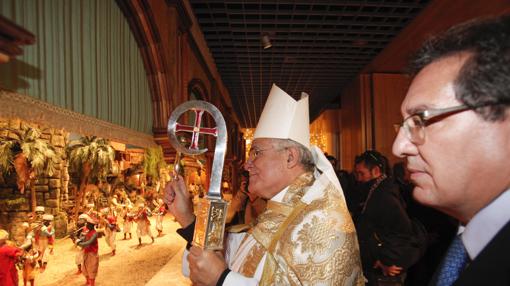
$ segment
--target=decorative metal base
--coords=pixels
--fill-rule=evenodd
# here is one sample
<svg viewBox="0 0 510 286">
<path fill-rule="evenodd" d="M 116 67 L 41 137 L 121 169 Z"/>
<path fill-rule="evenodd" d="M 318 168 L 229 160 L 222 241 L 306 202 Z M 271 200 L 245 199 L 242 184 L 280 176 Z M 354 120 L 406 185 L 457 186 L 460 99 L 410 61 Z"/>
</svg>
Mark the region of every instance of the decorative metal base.
<svg viewBox="0 0 510 286">
<path fill-rule="evenodd" d="M 221 199 L 202 198 L 199 203 L 194 233 L 193 244 L 203 249 L 214 250 L 219 250 L 223 249 L 223 242 L 228 202 Z"/>
</svg>

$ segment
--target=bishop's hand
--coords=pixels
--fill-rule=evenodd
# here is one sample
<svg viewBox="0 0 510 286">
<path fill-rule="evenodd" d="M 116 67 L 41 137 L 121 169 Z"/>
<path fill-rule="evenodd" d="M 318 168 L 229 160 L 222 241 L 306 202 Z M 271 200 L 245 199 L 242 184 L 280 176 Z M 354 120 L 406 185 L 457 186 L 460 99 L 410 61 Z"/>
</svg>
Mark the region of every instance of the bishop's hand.
<svg viewBox="0 0 510 286">
<path fill-rule="evenodd" d="M 177 179 L 167 183 L 165 187 L 164 194 L 164 201 L 167 205 L 170 213 L 174 216 L 178 223 L 184 228 L 190 225 L 195 219 L 193 212 L 193 206 L 191 198 L 191 195 L 188 190 L 187 190 L 182 177 L 179 175 Z"/>
<path fill-rule="evenodd" d="M 188 254 L 188 258 L 190 273 L 190 278 L 194 285 L 215 286 L 220 277 L 223 272 L 227 267 L 225 260 L 221 252 L 208 250 L 204 250 L 198 247 L 194 246 L 190 248 L 190 253 Z"/>
</svg>

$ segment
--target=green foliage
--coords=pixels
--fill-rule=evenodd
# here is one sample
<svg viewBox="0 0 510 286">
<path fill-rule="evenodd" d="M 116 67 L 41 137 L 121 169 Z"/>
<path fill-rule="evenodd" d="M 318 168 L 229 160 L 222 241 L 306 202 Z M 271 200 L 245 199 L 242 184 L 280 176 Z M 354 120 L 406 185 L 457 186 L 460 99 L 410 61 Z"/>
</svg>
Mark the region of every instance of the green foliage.
<svg viewBox="0 0 510 286">
<path fill-rule="evenodd" d="M 5 127 L 0 129 L 0 131 L 8 130 L 16 136 L 10 137 L 8 135 L 0 136 L 0 168 L 5 173 L 11 172 L 13 168 L 13 161 L 16 155 L 20 153 L 23 153 L 31 169 L 37 175 L 45 174 L 49 176 L 53 175 L 56 169 L 56 164 L 58 164 L 58 156 L 53 146 L 43 139 L 40 138 L 42 132 L 37 128 L 22 124 L 20 130 Z"/>
<path fill-rule="evenodd" d="M 76 172 L 82 176 L 87 174 L 83 172 L 86 165 L 90 168 L 90 174 L 88 174 L 89 178 L 94 179 L 104 180 L 109 172 L 111 171 L 115 153 L 108 140 L 94 136 L 85 136 L 77 140 L 71 142 L 66 149 L 67 154 L 71 171 Z"/>
<path fill-rule="evenodd" d="M 2 173 L 6 173 L 6 174 L 11 172 L 13 168 L 12 161 L 13 163 L 13 157 L 14 155 L 12 150 L 14 145 L 14 141 L 4 141 L 0 142 L 0 168 L 2 172 Z M 3 137 L 2 140 L 4 140 Z"/>
<path fill-rule="evenodd" d="M 21 197 L 22 198 L 11 199 L 7 199 L 3 200 L 3 202 L 6 206 L 11 207 L 18 205 L 22 205 L 27 203 L 27 200 L 25 198 Z"/>
<path fill-rule="evenodd" d="M 144 173 L 154 179 L 159 180 L 160 176 L 159 172 L 161 168 L 166 168 L 166 164 L 164 160 L 163 149 L 159 146 L 155 148 L 150 148 L 146 149 L 146 151 L 144 155 L 143 166 Z"/>
</svg>

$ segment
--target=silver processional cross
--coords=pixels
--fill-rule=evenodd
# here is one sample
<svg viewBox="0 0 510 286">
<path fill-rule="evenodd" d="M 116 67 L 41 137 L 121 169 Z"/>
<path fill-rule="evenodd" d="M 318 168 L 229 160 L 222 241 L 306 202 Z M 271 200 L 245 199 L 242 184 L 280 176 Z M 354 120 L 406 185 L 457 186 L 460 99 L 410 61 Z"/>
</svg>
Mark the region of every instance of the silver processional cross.
<svg viewBox="0 0 510 286">
<path fill-rule="evenodd" d="M 203 101 L 194 100 L 186 102 L 176 107 L 169 118 L 167 129 L 170 142 L 175 149 L 179 152 L 190 155 L 198 155 L 206 152 L 208 148 L 200 149 L 198 143 L 200 134 L 211 135 L 216 137 L 216 142 L 212 169 L 211 174 L 209 189 L 205 198 L 201 199 L 198 207 L 194 233 L 193 244 L 204 249 L 217 250 L 223 248 L 223 240 L 227 210 L 227 202 L 221 197 L 221 182 L 226 150 L 227 136 L 226 124 L 221 113 L 215 106 L 210 103 Z M 192 110 L 195 114 L 195 121 L 193 126 L 180 124 L 177 121 L 183 113 Z M 192 133 L 191 145 L 187 148 L 180 143 L 176 135 L 177 132 L 187 132 Z M 211 128 L 207 127 L 201 127 L 202 119 L 204 112 L 210 113 L 216 123 L 216 127 Z"/>
</svg>

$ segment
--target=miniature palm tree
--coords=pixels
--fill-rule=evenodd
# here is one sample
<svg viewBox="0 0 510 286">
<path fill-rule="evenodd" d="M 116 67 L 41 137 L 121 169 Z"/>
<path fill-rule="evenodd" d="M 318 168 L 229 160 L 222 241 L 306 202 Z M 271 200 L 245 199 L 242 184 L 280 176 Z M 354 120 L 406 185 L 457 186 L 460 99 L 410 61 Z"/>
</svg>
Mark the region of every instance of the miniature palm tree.
<svg viewBox="0 0 510 286">
<path fill-rule="evenodd" d="M 22 123 L 20 130 L 6 127 L 0 129 L 0 131 L 8 131 L 14 134 L 14 137 L 7 134 L 0 136 L 1 140 L 0 145 L 0 167 L 4 173 L 10 173 L 14 169 L 16 173 L 16 178 L 18 190 L 23 194 L 27 185 L 29 186 L 31 193 L 31 206 L 33 213 L 37 204 L 36 199 L 34 179 L 40 175 L 52 176 L 55 172 L 55 168 L 58 163 L 58 157 L 53 146 L 41 138 L 41 130 Z"/>
<path fill-rule="evenodd" d="M 96 136 L 86 136 L 70 143 L 67 148 L 68 157 L 70 169 L 78 174 L 80 179 L 78 192 L 75 201 L 75 209 L 74 216 L 77 217 L 80 206 L 82 206 L 86 187 L 91 179 L 95 179 L 104 180 L 109 172 L 111 171 L 115 153 L 109 142 L 109 140 L 95 137 Z"/>
<path fill-rule="evenodd" d="M 160 178 L 160 170 L 166 167 L 166 164 L 164 160 L 163 152 L 161 147 L 154 148 L 150 148 L 146 149 L 144 156 L 143 165 L 144 173 L 148 176 L 154 181 L 159 180 Z"/>
</svg>

